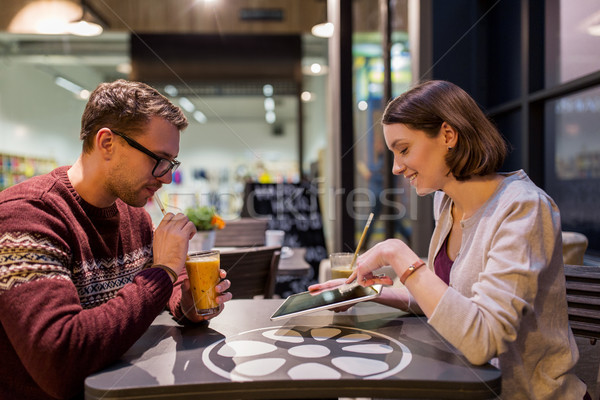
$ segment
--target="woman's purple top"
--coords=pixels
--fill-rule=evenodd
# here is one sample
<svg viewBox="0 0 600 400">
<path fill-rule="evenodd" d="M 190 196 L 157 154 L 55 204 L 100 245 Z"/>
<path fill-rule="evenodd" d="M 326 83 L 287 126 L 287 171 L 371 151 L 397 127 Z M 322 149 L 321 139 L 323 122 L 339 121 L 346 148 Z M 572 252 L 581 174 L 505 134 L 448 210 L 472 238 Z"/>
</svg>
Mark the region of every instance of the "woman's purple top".
<svg viewBox="0 0 600 400">
<path fill-rule="evenodd" d="M 450 259 L 447 253 L 447 245 L 448 237 L 446 237 L 438 253 L 435 258 L 434 263 L 434 270 L 435 274 L 439 277 L 449 286 L 449 282 L 450 272 L 454 261 Z"/>
</svg>

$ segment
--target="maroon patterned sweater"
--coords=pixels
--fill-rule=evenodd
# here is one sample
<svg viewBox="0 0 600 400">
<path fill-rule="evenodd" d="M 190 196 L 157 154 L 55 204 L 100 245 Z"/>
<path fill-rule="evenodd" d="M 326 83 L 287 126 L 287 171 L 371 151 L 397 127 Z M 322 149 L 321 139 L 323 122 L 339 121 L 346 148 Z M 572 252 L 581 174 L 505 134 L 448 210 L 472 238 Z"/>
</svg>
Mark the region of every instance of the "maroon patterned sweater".
<svg viewBox="0 0 600 400">
<path fill-rule="evenodd" d="M 145 209 L 131 207 L 119 200 L 111 207 L 99 209 L 87 203 L 76 193 L 67 176 L 68 167 L 61 167 L 46 175 L 37 177 L 0 192 L 0 399 L 45 399 L 81 396 L 84 379 L 90 374 L 117 360 L 142 334 L 165 306 L 174 290 L 167 272 L 157 268 L 143 269 L 152 263 L 152 223 Z"/>
</svg>

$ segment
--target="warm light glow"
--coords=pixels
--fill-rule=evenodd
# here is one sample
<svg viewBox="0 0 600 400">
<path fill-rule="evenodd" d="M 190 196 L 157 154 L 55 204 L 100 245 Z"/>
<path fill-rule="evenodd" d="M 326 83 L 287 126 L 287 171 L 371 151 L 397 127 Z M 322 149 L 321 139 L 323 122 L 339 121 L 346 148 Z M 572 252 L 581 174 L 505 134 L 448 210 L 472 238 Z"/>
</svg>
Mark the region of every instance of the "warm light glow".
<svg viewBox="0 0 600 400">
<path fill-rule="evenodd" d="M 302 61 L 302 74 L 312 76 L 317 76 L 326 75 L 328 72 L 328 67 L 323 59 L 319 58 L 307 58 Z"/>
<path fill-rule="evenodd" d="M 103 28 L 98 24 L 90 22 L 83 20 L 78 21 L 69 23 L 67 28 L 69 33 L 79 36 L 95 36 L 99 35 L 103 32 Z"/>
<path fill-rule="evenodd" d="M 312 93 L 308 91 L 305 91 L 301 93 L 301 100 L 305 102 L 307 102 L 311 101 L 313 97 Z"/>
<path fill-rule="evenodd" d="M 328 23 L 324 23 L 318 24 L 316 25 L 311 28 L 311 33 L 315 36 L 325 38 L 329 38 L 333 36 L 334 30 L 334 24 L 330 22 L 326 22 Z"/>
<path fill-rule="evenodd" d="M 116 70 L 120 73 L 127 75 L 128 75 L 131 73 L 132 69 L 132 67 L 130 63 L 128 62 L 124 62 L 126 63 L 121 63 L 116 66 Z"/>
<path fill-rule="evenodd" d="M 81 13 L 81 7 L 77 4 L 69 1 L 53 0 L 55 1 L 42 0 L 32 2 L 28 4 L 20 10 L 10 23 L 8 27 L 8 31 L 14 33 L 62 34 L 70 33 L 68 28 L 69 22 L 80 19 Z"/>
<path fill-rule="evenodd" d="M 78 95 L 82 100 L 86 100 L 89 99 L 90 95 L 90 91 L 85 89 L 82 89 L 79 93 L 79 95 Z"/>
</svg>

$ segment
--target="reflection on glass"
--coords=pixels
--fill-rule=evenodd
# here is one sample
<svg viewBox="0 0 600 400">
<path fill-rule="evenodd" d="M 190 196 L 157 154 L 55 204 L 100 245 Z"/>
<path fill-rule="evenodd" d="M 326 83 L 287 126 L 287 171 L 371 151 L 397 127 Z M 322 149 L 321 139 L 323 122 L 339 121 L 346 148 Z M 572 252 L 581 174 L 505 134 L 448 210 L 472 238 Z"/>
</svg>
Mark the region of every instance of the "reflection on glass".
<svg viewBox="0 0 600 400">
<path fill-rule="evenodd" d="M 587 255 L 600 255 L 600 209 L 597 202 L 600 197 L 600 124 L 600 86 L 556 100 L 547 102 L 545 112 L 548 133 L 546 147 L 545 188 L 560 209 L 563 230 L 580 232 L 586 235 L 589 241 Z"/>
<path fill-rule="evenodd" d="M 546 86 L 549 87 L 581 77 L 596 71 L 600 68 L 600 3 L 596 0 L 579 0 L 575 3 L 571 0 L 546 0 L 547 20 L 546 35 L 547 39 L 546 52 Z"/>
<path fill-rule="evenodd" d="M 600 128 L 598 124 L 600 113 L 600 89 L 597 88 L 557 100 L 549 103 L 554 120 L 554 125 L 556 130 L 555 141 L 556 150 L 555 167 L 557 178 L 562 180 L 588 178 L 600 178 Z"/>
</svg>

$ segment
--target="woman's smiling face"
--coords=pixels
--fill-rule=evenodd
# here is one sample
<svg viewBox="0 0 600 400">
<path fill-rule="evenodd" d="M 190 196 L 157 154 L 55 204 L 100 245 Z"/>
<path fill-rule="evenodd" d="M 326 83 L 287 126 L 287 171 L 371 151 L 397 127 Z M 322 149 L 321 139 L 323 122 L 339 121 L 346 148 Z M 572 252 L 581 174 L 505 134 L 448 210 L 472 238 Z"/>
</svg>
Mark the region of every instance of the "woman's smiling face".
<svg viewBox="0 0 600 400">
<path fill-rule="evenodd" d="M 410 184 L 415 187 L 417 194 L 422 196 L 433 192 L 442 189 L 447 182 L 452 179 L 445 161 L 445 157 L 448 151 L 448 147 L 453 145 L 443 133 L 434 138 L 428 137 L 423 131 L 411 129 L 403 124 L 397 123 L 382 126 L 387 146 L 394 155 L 394 160 L 392 172 L 396 175 L 402 175 L 409 180 Z M 441 130 L 442 132 L 447 124 L 443 124 Z"/>
</svg>

